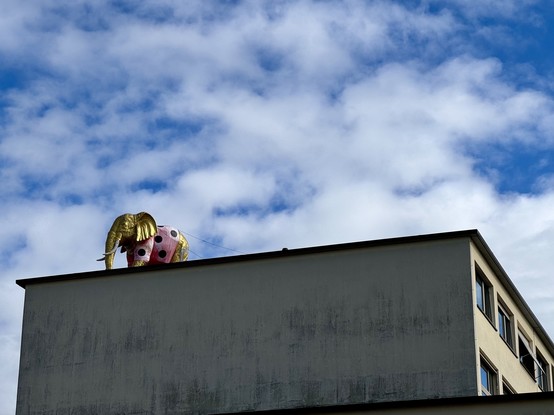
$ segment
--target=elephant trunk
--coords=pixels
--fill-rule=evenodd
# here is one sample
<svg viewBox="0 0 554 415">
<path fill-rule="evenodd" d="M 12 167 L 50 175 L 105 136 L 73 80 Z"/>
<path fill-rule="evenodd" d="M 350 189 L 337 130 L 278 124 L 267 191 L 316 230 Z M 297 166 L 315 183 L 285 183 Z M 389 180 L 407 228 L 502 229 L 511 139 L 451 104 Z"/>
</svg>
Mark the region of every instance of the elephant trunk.
<svg viewBox="0 0 554 415">
<path fill-rule="evenodd" d="M 112 269 L 114 260 L 115 253 L 119 245 L 121 239 L 121 235 L 112 230 L 110 230 L 107 236 L 105 247 L 105 251 L 104 258 L 106 269 Z"/>
<path fill-rule="evenodd" d="M 124 214 L 115 219 L 107 235 L 105 247 L 105 254 L 99 261 L 105 261 L 106 269 L 112 269 L 116 250 L 119 246 L 123 246 L 122 252 L 134 246 L 137 241 L 142 241 L 155 235 L 157 229 L 155 221 L 147 212 L 141 212 L 137 214 Z"/>
</svg>

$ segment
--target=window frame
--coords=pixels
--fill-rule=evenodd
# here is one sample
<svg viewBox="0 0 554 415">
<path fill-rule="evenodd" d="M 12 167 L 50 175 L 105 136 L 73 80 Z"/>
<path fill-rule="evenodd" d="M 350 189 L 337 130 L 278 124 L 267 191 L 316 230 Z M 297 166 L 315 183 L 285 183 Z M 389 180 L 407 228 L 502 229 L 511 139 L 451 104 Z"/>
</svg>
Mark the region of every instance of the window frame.
<svg viewBox="0 0 554 415">
<path fill-rule="evenodd" d="M 492 285 L 487 279 L 484 273 L 476 263 L 475 266 L 475 276 L 476 298 L 476 305 L 481 311 L 489 320 L 494 326 L 493 308 L 493 290 Z"/>
<path fill-rule="evenodd" d="M 515 390 L 506 379 L 502 376 L 502 394 L 505 395 L 517 394 L 517 392 Z"/>
<path fill-rule="evenodd" d="M 537 381 L 536 376 L 536 361 L 531 343 L 524 334 L 520 331 L 518 331 L 518 358 L 521 364 L 524 368 L 527 373 L 532 377 L 535 382 Z M 526 349 L 522 352 L 522 346 Z M 532 363 L 532 369 L 528 366 Z M 525 351 L 528 353 L 523 353 Z"/>
<path fill-rule="evenodd" d="M 479 373 L 481 394 L 483 396 L 489 396 L 498 394 L 498 373 L 496 369 L 490 362 L 490 361 L 481 354 L 480 359 Z M 484 383 L 484 379 L 486 379 L 487 387 Z M 484 378 L 483 374 L 487 375 Z"/>
<path fill-rule="evenodd" d="M 537 349 L 536 354 L 536 381 L 539 387 L 543 391 L 550 391 L 549 384 L 549 377 L 548 375 L 550 367 L 547 361 Z"/>
<path fill-rule="evenodd" d="M 505 304 L 500 297 L 498 297 L 497 306 L 497 327 L 499 335 L 510 348 L 513 352 L 515 348 L 514 335 L 514 315 L 510 312 L 508 307 Z"/>
</svg>

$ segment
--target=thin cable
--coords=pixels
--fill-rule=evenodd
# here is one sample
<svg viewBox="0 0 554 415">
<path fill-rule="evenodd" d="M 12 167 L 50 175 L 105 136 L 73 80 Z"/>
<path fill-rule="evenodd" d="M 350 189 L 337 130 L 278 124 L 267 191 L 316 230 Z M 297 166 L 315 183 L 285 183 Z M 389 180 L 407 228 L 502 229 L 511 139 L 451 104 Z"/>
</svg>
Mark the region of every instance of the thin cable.
<svg viewBox="0 0 554 415">
<path fill-rule="evenodd" d="M 193 254 L 200 259 L 202 259 L 204 258 L 195 252 L 191 250 L 190 249 L 189 247 L 189 253 Z"/>
<path fill-rule="evenodd" d="M 205 243 L 219 248 L 224 249 L 242 254 L 245 254 L 245 252 L 244 252 L 230 248 L 224 247 L 205 240 L 189 233 L 182 231 L 181 232 L 189 236 L 201 241 Z"/>
</svg>

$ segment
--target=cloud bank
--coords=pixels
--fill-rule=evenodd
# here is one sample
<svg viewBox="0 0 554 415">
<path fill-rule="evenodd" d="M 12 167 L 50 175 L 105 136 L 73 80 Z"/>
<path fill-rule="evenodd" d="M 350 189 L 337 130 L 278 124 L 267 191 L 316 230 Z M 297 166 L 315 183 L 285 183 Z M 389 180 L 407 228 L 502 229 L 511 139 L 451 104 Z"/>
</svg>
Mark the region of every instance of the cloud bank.
<svg viewBox="0 0 554 415">
<path fill-rule="evenodd" d="M 172 224 L 201 239 L 191 239 L 192 258 L 252 252 L 472 228 L 479 229 L 547 330 L 554 334 L 554 303 L 551 248 L 554 241 L 553 182 L 554 110 L 552 73 L 539 71 L 540 63 L 526 60 L 518 46 L 533 42 L 524 33 L 545 28 L 541 2 L 505 2 L 423 1 L 412 7 L 396 1 L 268 2 L 78 1 L 66 6 L 53 1 L 23 3 L 9 0 L 0 16 L 0 175 L 2 184 L 0 258 L 3 268 L 0 295 L 0 412 L 14 412 L 23 294 L 14 279 L 101 269 L 104 264 L 93 261 L 102 253 L 105 234 L 114 218 L 124 212 L 148 211 L 162 223 Z M 519 57 L 519 63 L 506 59 L 507 49 Z M 123 257 L 115 265 L 125 266 Z"/>
</svg>

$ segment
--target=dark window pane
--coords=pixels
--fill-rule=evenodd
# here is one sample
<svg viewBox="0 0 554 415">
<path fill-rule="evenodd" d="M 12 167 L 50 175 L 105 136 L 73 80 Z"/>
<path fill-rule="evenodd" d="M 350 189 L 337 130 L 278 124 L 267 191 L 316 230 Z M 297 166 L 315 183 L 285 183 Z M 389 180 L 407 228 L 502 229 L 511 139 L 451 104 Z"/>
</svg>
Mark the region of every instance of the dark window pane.
<svg viewBox="0 0 554 415">
<path fill-rule="evenodd" d="M 528 373 L 535 379 L 535 372 L 534 359 L 526 345 L 520 338 L 518 343 L 519 349 L 519 355 L 521 364 L 525 367 Z"/>
<path fill-rule="evenodd" d="M 546 391 L 548 387 L 547 376 L 546 371 L 548 367 L 546 362 L 544 361 L 540 355 L 537 355 L 537 359 L 538 371 L 537 376 L 538 376 L 537 380 L 538 384 L 541 389 L 541 390 Z"/>
<path fill-rule="evenodd" d="M 502 338 L 506 339 L 506 328 L 505 323 L 506 323 L 504 314 L 503 314 L 501 310 L 499 310 L 498 313 L 498 329 L 499 333 Z"/>
<path fill-rule="evenodd" d="M 503 394 L 507 395 L 512 394 L 514 394 L 514 391 L 505 383 L 503 383 Z"/>
<path fill-rule="evenodd" d="M 512 337 L 511 320 L 509 316 L 500 308 L 498 310 L 498 328 L 499 334 L 512 348 L 513 344 Z"/>
<path fill-rule="evenodd" d="M 511 321 L 510 319 L 507 319 L 507 322 L 505 323 L 506 335 L 505 339 L 510 346 L 513 347 L 513 339 Z"/>
</svg>

